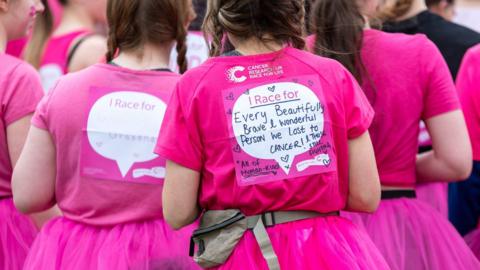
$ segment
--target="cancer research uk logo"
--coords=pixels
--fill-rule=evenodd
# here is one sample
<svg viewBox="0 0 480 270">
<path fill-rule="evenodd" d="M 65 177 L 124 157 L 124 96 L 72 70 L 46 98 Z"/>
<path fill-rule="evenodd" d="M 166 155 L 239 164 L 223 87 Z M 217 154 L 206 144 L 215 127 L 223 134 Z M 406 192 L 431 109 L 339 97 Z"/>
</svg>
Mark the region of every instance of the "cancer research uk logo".
<svg viewBox="0 0 480 270">
<path fill-rule="evenodd" d="M 242 66 L 236 66 L 227 70 L 226 74 L 228 79 L 233 82 L 238 83 L 244 82 L 247 78 L 246 76 L 242 75 L 243 76 L 238 76 L 239 73 L 245 71 L 246 68 Z"/>
<path fill-rule="evenodd" d="M 264 64 L 253 65 L 248 67 L 242 66 L 235 66 L 227 69 L 226 74 L 228 80 L 234 83 L 241 83 L 249 79 L 255 79 L 268 77 L 282 75 L 284 74 L 283 66 L 279 65 L 274 65 L 270 63 L 266 63 Z"/>
</svg>

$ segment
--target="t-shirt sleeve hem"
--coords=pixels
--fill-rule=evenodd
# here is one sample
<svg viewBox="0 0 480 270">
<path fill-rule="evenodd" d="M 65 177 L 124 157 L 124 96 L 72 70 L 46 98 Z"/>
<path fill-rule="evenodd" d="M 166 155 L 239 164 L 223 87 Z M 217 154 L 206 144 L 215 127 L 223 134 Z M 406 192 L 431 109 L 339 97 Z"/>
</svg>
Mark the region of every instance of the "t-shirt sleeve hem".
<svg viewBox="0 0 480 270">
<path fill-rule="evenodd" d="M 374 114 L 373 110 L 370 110 L 367 115 L 363 118 L 363 120 L 357 128 L 355 128 L 348 132 L 348 138 L 349 140 L 357 138 L 362 135 L 368 130 L 372 123 L 373 122 Z"/>
<path fill-rule="evenodd" d="M 458 110 L 461 110 L 461 106 L 459 102 L 452 102 L 438 109 L 429 111 L 429 112 L 424 114 L 423 119 L 424 120 L 435 117 L 440 115 Z"/>
<path fill-rule="evenodd" d="M 162 146 L 157 146 L 155 149 L 155 153 L 163 157 L 168 160 L 172 161 L 182 166 L 195 171 L 200 172 L 202 167 L 198 162 L 191 160 L 190 160 L 186 158 L 176 151 L 172 149 L 168 149 Z"/>
<path fill-rule="evenodd" d="M 41 120 L 40 120 L 35 117 L 33 117 L 31 121 L 32 126 L 33 126 L 40 129 L 44 130 L 48 130 L 48 128 L 46 124 Z"/>
<path fill-rule="evenodd" d="M 25 108 L 25 109 L 14 114 L 10 114 L 9 116 L 5 118 L 5 122 L 6 126 L 7 126 L 27 116 L 31 114 L 33 115 L 35 111 L 35 108 Z"/>
</svg>

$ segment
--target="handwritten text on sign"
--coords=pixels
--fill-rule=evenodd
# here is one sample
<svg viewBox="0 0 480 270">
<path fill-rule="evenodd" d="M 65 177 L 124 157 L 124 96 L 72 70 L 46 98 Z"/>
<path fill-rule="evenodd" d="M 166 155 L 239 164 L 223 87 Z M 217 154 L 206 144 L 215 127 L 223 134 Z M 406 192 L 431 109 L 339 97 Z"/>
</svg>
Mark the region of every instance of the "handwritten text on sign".
<svg viewBox="0 0 480 270">
<path fill-rule="evenodd" d="M 242 185 L 295 177 L 328 171 L 332 171 L 334 155 L 330 131 L 330 127 L 325 128 L 325 107 L 311 88 L 319 88 L 318 78 L 305 80 L 305 85 L 298 82 L 277 82 L 252 87 L 247 90 L 231 90 L 225 91 L 225 105 L 233 133 L 234 141 L 233 151 L 236 164 L 237 178 Z"/>
</svg>

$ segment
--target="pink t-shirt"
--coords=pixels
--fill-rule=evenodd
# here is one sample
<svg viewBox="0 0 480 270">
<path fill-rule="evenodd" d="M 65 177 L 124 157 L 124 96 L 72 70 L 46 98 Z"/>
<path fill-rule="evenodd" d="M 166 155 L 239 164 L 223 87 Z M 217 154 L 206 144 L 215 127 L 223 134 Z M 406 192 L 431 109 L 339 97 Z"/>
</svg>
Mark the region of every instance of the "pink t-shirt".
<svg viewBox="0 0 480 270">
<path fill-rule="evenodd" d="M 86 30 L 81 30 L 66 34 L 52 37 L 47 41 L 40 65 L 39 71 L 42 81 L 42 85 L 45 91 L 47 91 L 53 87 L 55 83 L 60 77 L 68 72 L 68 60 L 69 52 L 72 47 L 73 43 L 81 37 L 89 34 L 90 32 Z"/>
<path fill-rule="evenodd" d="M 422 35 L 390 34 L 375 30 L 365 30 L 364 35 L 362 57 L 368 76 L 364 76 L 362 86 L 375 111 L 375 117 L 369 130 L 374 147 L 381 183 L 384 185 L 408 187 L 416 186 L 416 168 L 415 161 L 418 148 L 419 122 L 447 112 L 459 109 L 459 103 L 455 88 L 445 61 L 439 51 L 432 42 Z M 310 37 L 308 43 L 312 46 L 314 37 Z"/>
<path fill-rule="evenodd" d="M 168 159 L 201 173 L 201 185 L 198 202 L 204 209 L 219 209 L 238 208 L 248 215 L 275 210 L 309 210 L 321 212 L 337 211 L 345 207 L 348 190 L 348 140 L 362 135 L 368 128 L 373 117 L 373 111 L 363 93 L 351 75 L 337 62 L 305 52 L 288 47 L 278 52 L 253 56 L 233 56 L 212 58 L 199 67 L 188 71 L 180 80 L 169 104 L 156 152 Z"/>
<path fill-rule="evenodd" d="M 404 186 L 414 186 L 416 182 L 416 167 L 415 162 L 418 149 L 419 122 L 460 108 L 458 97 L 446 63 L 436 46 L 423 35 L 390 34 L 375 30 L 365 30 L 364 35 L 364 42 L 362 52 L 362 58 L 372 83 L 370 85 L 368 77 L 363 78 L 363 88 L 372 102 L 375 112 L 375 118 L 372 125 L 369 129 L 374 147 L 381 181 L 383 185 Z"/>
<path fill-rule="evenodd" d="M 55 143 L 57 156 L 56 201 L 66 217 L 76 221 L 97 225 L 109 225 L 162 217 L 162 209 L 161 196 L 165 171 L 165 160 L 153 153 L 167 103 L 180 75 L 167 71 L 135 71 L 106 64 L 97 64 L 82 71 L 64 76 L 40 103 L 32 121 L 36 127 L 47 130 L 51 135 Z"/>
<path fill-rule="evenodd" d="M 480 45 L 478 45 L 469 50 L 465 56 L 457 78 L 457 87 L 468 128 L 473 148 L 473 159 L 480 162 Z"/>
<path fill-rule="evenodd" d="M 21 39 L 10 41 L 7 44 L 6 53 L 10 55 L 14 56 L 18 58 L 21 58 L 23 51 L 27 43 L 27 38 L 23 38 Z"/>
<path fill-rule="evenodd" d="M 39 77 L 34 68 L 15 57 L 4 54 L 0 54 L 0 97 L 1 107 L 0 138 L 0 197 L 8 197 L 12 195 L 11 188 L 11 184 L 12 168 L 8 148 L 6 133 L 7 127 L 14 122 L 34 112 L 37 105 L 43 95 Z"/>
</svg>

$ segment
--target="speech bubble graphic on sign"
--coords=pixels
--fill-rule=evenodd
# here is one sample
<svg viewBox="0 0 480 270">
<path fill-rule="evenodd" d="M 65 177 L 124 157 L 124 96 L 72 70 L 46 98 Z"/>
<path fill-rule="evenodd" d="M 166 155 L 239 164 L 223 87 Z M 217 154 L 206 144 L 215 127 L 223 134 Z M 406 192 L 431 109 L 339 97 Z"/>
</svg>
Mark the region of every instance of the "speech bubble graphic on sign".
<svg viewBox="0 0 480 270">
<path fill-rule="evenodd" d="M 250 156 L 261 159 L 274 159 L 280 166 L 284 172 L 288 175 L 292 167 L 295 157 L 308 151 L 321 140 L 324 128 L 324 109 L 316 94 L 306 86 L 298 83 L 290 82 L 279 82 L 255 87 L 247 91 L 236 100 L 232 112 L 232 128 L 239 147 Z"/>
<path fill-rule="evenodd" d="M 152 95 L 144 93 L 129 91 L 119 91 L 110 93 L 98 99 L 91 108 L 88 118 L 87 127 L 87 133 L 89 144 L 95 152 L 107 159 L 114 160 L 117 164 L 122 176 L 125 177 L 131 168 L 136 163 L 149 161 L 158 157 L 154 152 L 156 141 L 166 109 L 166 104 L 158 98 Z"/>
</svg>

